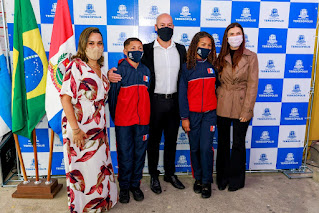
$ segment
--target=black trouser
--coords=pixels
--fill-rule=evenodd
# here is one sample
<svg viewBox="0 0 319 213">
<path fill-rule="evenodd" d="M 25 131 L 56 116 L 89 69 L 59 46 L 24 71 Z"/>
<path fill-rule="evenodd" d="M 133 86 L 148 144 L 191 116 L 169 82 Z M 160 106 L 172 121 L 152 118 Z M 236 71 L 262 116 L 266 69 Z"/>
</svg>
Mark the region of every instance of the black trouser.
<svg viewBox="0 0 319 213">
<path fill-rule="evenodd" d="M 174 175 L 175 171 L 175 162 L 176 144 L 180 120 L 178 108 L 178 100 L 176 95 L 168 99 L 165 98 L 165 97 L 154 94 L 151 100 L 151 110 L 150 129 L 149 133 L 150 135 L 148 143 L 147 151 L 148 155 L 148 166 L 149 172 L 151 176 L 158 176 L 159 173 L 157 169 L 159 157 L 159 147 L 162 135 L 164 129 L 164 166 L 165 174 L 169 176 Z"/>
<path fill-rule="evenodd" d="M 250 121 L 244 122 L 240 122 L 239 119 L 232 119 L 218 116 L 217 119 L 218 139 L 217 156 L 216 168 L 217 172 L 217 184 L 221 186 L 226 186 L 227 184 L 231 187 L 239 188 L 244 187 L 245 183 L 246 156 L 245 141 L 246 134 L 248 126 Z M 232 149 L 230 155 L 230 131 L 231 123 L 233 123 L 233 142 Z"/>
</svg>

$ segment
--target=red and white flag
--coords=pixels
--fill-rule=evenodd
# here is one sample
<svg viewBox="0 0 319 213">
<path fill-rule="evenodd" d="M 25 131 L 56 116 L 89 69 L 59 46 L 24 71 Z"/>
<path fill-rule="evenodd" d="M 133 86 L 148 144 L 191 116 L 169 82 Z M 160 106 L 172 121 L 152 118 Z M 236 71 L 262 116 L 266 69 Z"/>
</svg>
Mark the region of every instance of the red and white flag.
<svg viewBox="0 0 319 213">
<path fill-rule="evenodd" d="M 143 81 L 145 82 L 149 82 L 149 77 L 145 75 L 143 75 Z"/>
<path fill-rule="evenodd" d="M 47 78 L 46 96 L 45 107 L 47 116 L 49 123 L 50 128 L 62 138 L 61 122 L 62 112 L 62 107 L 59 94 L 62 86 L 63 77 L 66 69 L 67 64 L 71 61 L 71 56 L 76 53 L 75 40 L 69 8 L 67 0 L 58 0 L 56 10 L 53 26 L 50 48 L 49 57 L 49 64 Z"/>
<path fill-rule="evenodd" d="M 149 140 L 148 139 L 148 134 L 144 134 L 146 135 L 143 135 L 143 141 Z"/>
<path fill-rule="evenodd" d="M 208 74 L 213 74 L 214 72 L 215 71 L 211 68 L 207 68 Z"/>
</svg>

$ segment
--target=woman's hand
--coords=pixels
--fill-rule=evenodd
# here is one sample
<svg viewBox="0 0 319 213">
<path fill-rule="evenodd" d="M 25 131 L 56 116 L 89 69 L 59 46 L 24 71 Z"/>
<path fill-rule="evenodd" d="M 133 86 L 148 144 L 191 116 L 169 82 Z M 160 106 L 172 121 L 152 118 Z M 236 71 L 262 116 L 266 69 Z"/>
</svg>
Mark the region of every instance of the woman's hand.
<svg viewBox="0 0 319 213">
<path fill-rule="evenodd" d="M 85 144 L 85 140 L 87 137 L 86 133 L 85 133 L 79 128 L 77 129 L 72 130 L 73 137 L 73 141 L 76 146 L 79 147 L 83 147 Z"/>
<path fill-rule="evenodd" d="M 241 117 L 239 118 L 240 122 L 247 122 L 249 120 L 245 119 L 247 118 Z"/>
<path fill-rule="evenodd" d="M 115 83 L 116 83 L 122 80 L 122 79 L 121 75 L 114 73 L 114 71 L 118 70 L 114 67 L 112 68 L 107 72 L 107 76 L 110 82 Z"/>
<path fill-rule="evenodd" d="M 190 131 L 190 124 L 189 119 L 184 119 L 186 120 L 182 120 L 182 127 L 186 133 Z"/>
</svg>

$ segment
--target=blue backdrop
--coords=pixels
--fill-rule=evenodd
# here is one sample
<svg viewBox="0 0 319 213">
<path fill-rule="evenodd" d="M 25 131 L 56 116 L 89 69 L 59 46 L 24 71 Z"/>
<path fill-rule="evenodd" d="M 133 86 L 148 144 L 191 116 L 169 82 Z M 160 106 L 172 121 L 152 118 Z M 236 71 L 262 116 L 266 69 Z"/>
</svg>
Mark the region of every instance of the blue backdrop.
<svg viewBox="0 0 319 213">
<path fill-rule="evenodd" d="M 139 37 L 144 43 L 153 41 L 156 37 L 154 26 L 156 18 L 160 13 L 171 13 L 175 26 L 173 40 L 183 44 L 188 47 L 194 34 L 200 31 L 206 31 L 213 35 L 218 53 L 220 50 L 225 27 L 232 22 L 239 22 L 244 28 L 247 48 L 257 53 L 259 61 L 259 83 L 257 99 L 254 112 L 255 115 L 248 130 L 246 139 L 247 157 L 247 169 L 257 170 L 298 168 L 301 164 L 305 132 L 311 77 L 318 6 L 318 0 L 182 0 L 107 0 L 68 0 L 77 43 L 81 32 L 85 27 L 96 26 L 101 30 L 104 39 L 105 49 L 106 66 L 110 68 L 117 65 L 117 61 L 123 57 L 123 41 L 130 36 Z M 45 49 L 49 51 L 53 20 L 55 13 L 56 0 L 31 0 L 40 29 Z M 40 174 L 46 174 L 49 145 L 49 133 L 46 119 L 37 126 L 37 141 L 38 145 Z M 178 137 L 176 159 L 176 171 L 181 172 L 191 171 L 188 140 L 186 134 L 180 129 Z M 52 174 L 64 174 L 64 167 L 61 141 L 56 136 L 54 149 Z M 34 175 L 34 163 L 31 144 L 27 139 L 19 138 L 28 175 Z M 117 173 L 117 161 L 114 128 L 113 122 L 108 117 L 108 129 L 111 153 L 115 170 Z M 14 1 L 5 1 L 11 52 L 12 50 Z M 159 170 L 163 169 L 161 152 Z M 216 158 L 217 140 L 214 144 Z M 161 151 L 164 146 L 161 142 Z"/>
</svg>

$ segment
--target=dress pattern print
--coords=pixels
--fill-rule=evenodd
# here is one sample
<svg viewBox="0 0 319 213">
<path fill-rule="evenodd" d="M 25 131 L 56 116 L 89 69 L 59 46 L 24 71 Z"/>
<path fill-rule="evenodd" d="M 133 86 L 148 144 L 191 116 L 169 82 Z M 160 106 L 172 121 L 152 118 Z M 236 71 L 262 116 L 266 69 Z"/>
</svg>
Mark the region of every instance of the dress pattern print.
<svg viewBox="0 0 319 213">
<path fill-rule="evenodd" d="M 74 59 L 68 66 L 64 77 L 61 91 L 61 95 L 65 94 L 71 97 L 71 101 L 79 127 L 87 134 L 87 138 L 83 147 L 77 147 L 73 142 L 72 129 L 63 111 L 62 117 L 63 147 L 65 167 L 67 183 L 68 201 L 69 208 L 71 213 L 92 212 L 99 212 L 108 210 L 116 204 L 118 199 L 118 193 L 113 171 L 106 128 L 105 103 L 107 99 L 110 84 L 106 76 L 106 70 L 102 66 L 101 73 L 101 78 L 84 62 L 79 59 Z"/>
</svg>

